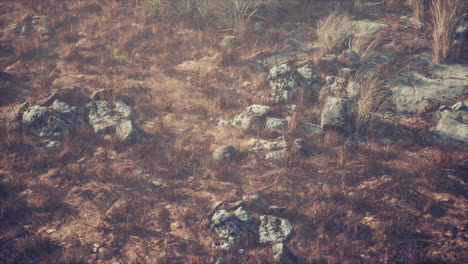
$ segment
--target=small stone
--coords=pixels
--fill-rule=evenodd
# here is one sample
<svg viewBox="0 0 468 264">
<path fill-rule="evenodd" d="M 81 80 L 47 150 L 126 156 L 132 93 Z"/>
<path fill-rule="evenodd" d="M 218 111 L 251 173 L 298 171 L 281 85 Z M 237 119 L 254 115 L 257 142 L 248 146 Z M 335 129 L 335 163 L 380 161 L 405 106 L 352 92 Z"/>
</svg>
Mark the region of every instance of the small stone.
<svg viewBox="0 0 468 264">
<path fill-rule="evenodd" d="M 237 152 L 234 146 L 221 146 L 223 147 L 218 147 L 213 153 L 213 160 L 217 162 L 231 162 L 235 160 L 237 153 Z"/>
<path fill-rule="evenodd" d="M 462 101 L 455 103 L 451 108 L 452 110 L 457 111 L 461 110 L 465 108 L 464 102 Z"/>
<path fill-rule="evenodd" d="M 288 123 L 288 121 L 284 119 L 280 118 L 268 118 L 266 121 L 266 123 L 265 128 L 269 131 L 281 133 L 284 132 L 287 127 Z"/>
</svg>

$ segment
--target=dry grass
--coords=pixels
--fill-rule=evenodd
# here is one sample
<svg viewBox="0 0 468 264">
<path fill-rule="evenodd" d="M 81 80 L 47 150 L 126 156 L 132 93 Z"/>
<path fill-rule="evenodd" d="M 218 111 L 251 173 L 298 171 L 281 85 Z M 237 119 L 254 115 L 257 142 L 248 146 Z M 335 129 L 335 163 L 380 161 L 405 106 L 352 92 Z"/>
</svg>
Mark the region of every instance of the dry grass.
<svg viewBox="0 0 468 264">
<path fill-rule="evenodd" d="M 349 39 L 349 43 L 348 45 L 350 50 L 352 50 L 358 54 L 364 61 L 374 54 L 376 50 L 382 42 L 382 38 L 376 31 L 372 26 L 367 26 L 351 35 Z"/>
<path fill-rule="evenodd" d="M 420 21 L 422 21 L 424 18 L 424 5 L 423 1 L 419 0 L 408 0 L 408 3 L 411 7 L 413 12 L 413 16 Z"/>
<path fill-rule="evenodd" d="M 351 23 L 352 19 L 347 13 L 340 11 L 333 11 L 326 17 L 318 21 L 317 26 L 316 32 L 318 40 L 327 51 L 331 51 L 334 49 L 338 49 L 342 47 L 345 43 L 346 38 L 351 30 Z"/>
<path fill-rule="evenodd" d="M 450 39 L 454 31 L 459 15 L 462 10 L 463 2 L 456 0 L 449 1 L 441 0 L 433 0 L 431 6 L 431 11 L 433 26 L 432 39 L 433 37 L 433 59 L 436 63 L 444 61 L 447 57 L 449 53 L 451 42 L 450 44 L 451 39 Z"/>
<path fill-rule="evenodd" d="M 360 86 L 357 103 L 356 101 L 354 110 L 355 116 L 355 127 L 358 132 L 363 128 L 368 126 L 372 127 L 374 121 L 386 111 L 390 105 L 389 93 L 390 93 L 381 77 L 378 73 L 375 73 L 369 77 L 356 76 L 355 80 Z"/>
</svg>

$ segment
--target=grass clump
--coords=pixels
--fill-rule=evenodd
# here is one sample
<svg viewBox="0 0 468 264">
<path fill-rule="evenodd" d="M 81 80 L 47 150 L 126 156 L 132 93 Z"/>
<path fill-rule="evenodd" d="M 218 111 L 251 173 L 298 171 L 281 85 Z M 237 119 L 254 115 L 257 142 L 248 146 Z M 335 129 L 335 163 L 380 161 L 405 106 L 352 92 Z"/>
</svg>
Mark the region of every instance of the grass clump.
<svg viewBox="0 0 468 264">
<path fill-rule="evenodd" d="M 336 48 L 339 48 L 344 45 L 347 37 L 352 28 L 352 20 L 350 16 L 346 12 L 338 11 L 333 11 L 326 17 L 318 21 L 317 26 L 316 32 L 318 40 L 327 51 L 331 51 Z"/>
<path fill-rule="evenodd" d="M 433 0 L 431 6 L 431 11 L 433 26 L 432 36 L 433 40 L 433 60 L 437 63 L 445 60 L 449 54 L 450 46 L 450 38 L 453 34 L 459 15 L 463 5 L 461 1 L 455 0 L 450 1 L 442 0 Z"/>
</svg>

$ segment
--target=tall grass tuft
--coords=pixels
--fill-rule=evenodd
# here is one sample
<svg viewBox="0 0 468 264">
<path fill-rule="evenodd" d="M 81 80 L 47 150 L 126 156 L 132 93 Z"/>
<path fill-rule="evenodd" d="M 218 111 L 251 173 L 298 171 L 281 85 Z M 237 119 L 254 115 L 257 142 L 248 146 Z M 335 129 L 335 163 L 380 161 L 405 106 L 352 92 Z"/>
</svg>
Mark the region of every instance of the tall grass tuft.
<svg viewBox="0 0 468 264">
<path fill-rule="evenodd" d="M 347 37 L 352 28 L 352 20 L 350 16 L 346 13 L 341 11 L 333 11 L 326 17 L 318 21 L 317 26 L 316 32 L 318 40 L 327 51 L 330 51 L 343 45 L 344 45 Z"/>
<path fill-rule="evenodd" d="M 408 0 L 408 3 L 411 7 L 413 12 L 413 16 L 420 21 L 422 21 L 424 17 L 424 5 L 423 1 L 419 0 Z"/>
<path fill-rule="evenodd" d="M 433 26 L 432 39 L 433 37 L 433 60 L 437 63 L 445 60 L 449 54 L 450 46 L 450 38 L 453 34 L 457 21 L 459 15 L 462 10 L 463 3 L 458 0 L 433 0 L 431 6 L 431 11 Z"/>
</svg>

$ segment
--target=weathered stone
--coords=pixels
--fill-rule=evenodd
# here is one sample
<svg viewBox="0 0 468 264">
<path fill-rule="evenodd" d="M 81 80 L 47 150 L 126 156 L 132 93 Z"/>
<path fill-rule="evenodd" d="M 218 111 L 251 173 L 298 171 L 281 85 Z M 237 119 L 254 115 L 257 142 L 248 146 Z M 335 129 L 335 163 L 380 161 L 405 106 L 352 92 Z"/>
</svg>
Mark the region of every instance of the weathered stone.
<svg viewBox="0 0 468 264">
<path fill-rule="evenodd" d="M 94 101 L 88 104 L 89 112 L 89 120 L 96 134 L 107 133 L 115 132 L 116 128 L 122 123 L 131 119 L 132 113 L 132 109 L 122 101 L 111 102 L 105 101 Z"/>
<path fill-rule="evenodd" d="M 292 145 L 291 150 L 291 154 L 305 154 L 307 152 L 306 148 L 306 144 L 304 140 L 300 139 L 295 139 Z"/>
<path fill-rule="evenodd" d="M 280 133 L 284 132 L 287 127 L 288 123 L 289 122 L 285 119 L 277 118 L 268 118 L 266 121 L 265 129 L 269 131 L 279 132 Z"/>
<path fill-rule="evenodd" d="M 351 132 L 350 125 L 351 125 L 349 104 L 348 100 L 344 98 L 334 97 L 327 97 L 322 111 L 321 120 L 321 126 L 323 130 L 330 129 L 336 129 L 340 130 L 344 132 Z"/>
<path fill-rule="evenodd" d="M 220 146 L 222 147 L 218 147 L 213 153 L 213 160 L 217 162 L 230 162 L 236 159 L 237 152 L 234 146 Z"/>
<path fill-rule="evenodd" d="M 446 110 L 442 112 L 442 117 L 439 122 L 435 130 L 435 133 L 440 136 L 443 142 L 452 143 L 462 142 L 468 145 L 468 112 L 463 110 L 459 111 L 450 111 Z"/>
<path fill-rule="evenodd" d="M 256 232 L 257 226 L 255 218 L 247 211 L 241 207 L 240 207 L 232 214 L 225 210 L 220 210 L 215 213 L 212 217 L 211 222 L 211 228 L 222 240 L 214 242 L 212 246 L 216 248 L 224 250 L 228 250 L 234 246 L 238 242 L 239 242 L 242 236 L 250 232 Z"/>
<path fill-rule="evenodd" d="M 252 132 L 261 128 L 265 118 L 271 111 L 271 109 L 269 106 L 257 105 L 252 105 L 247 107 L 243 112 L 236 116 L 230 121 L 225 120 L 221 120 L 219 123 L 220 126 L 231 126 L 238 127 L 243 129 L 247 132 Z"/>
<path fill-rule="evenodd" d="M 127 142 L 132 142 L 137 141 L 142 138 L 142 134 L 138 127 L 135 126 L 132 121 L 128 120 L 125 120 L 118 125 L 116 129 L 116 134 L 119 138 L 121 140 Z"/>
<path fill-rule="evenodd" d="M 269 215 L 260 215 L 259 236 L 259 241 L 261 244 L 272 243 L 280 243 L 285 241 L 292 235 L 293 228 L 289 220 Z"/>
<path fill-rule="evenodd" d="M 298 126 L 300 132 L 307 135 L 313 135 L 322 136 L 324 135 L 324 131 L 323 130 L 319 125 L 308 123 L 304 124 L 302 124 Z"/>
<path fill-rule="evenodd" d="M 291 99 L 297 95 L 298 90 L 301 86 L 300 81 L 300 77 L 298 73 L 294 70 L 287 64 L 281 64 L 271 68 L 267 80 L 269 81 L 270 85 L 273 90 L 273 100 L 277 103 L 287 103 Z"/>
<path fill-rule="evenodd" d="M 295 262 L 292 254 L 284 243 L 277 243 L 272 246 L 273 255 L 273 259 L 278 263 L 283 264 L 293 264 L 297 262 Z"/>
<path fill-rule="evenodd" d="M 273 140 L 263 140 L 261 139 L 257 141 L 251 151 L 254 154 L 258 157 L 268 160 L 278 160 L 287 157 L 287 142 L 283 136 Z"/>
</svg>

